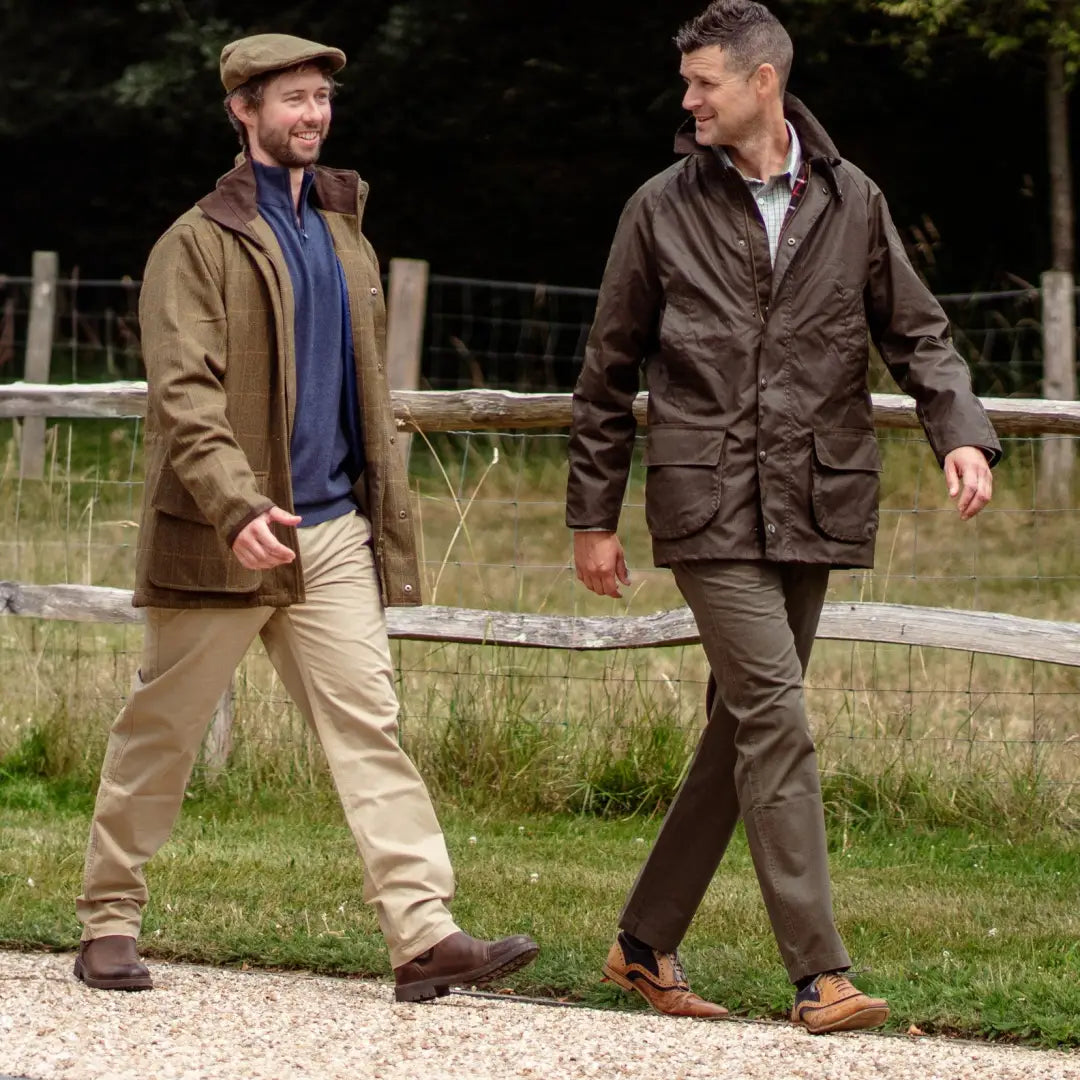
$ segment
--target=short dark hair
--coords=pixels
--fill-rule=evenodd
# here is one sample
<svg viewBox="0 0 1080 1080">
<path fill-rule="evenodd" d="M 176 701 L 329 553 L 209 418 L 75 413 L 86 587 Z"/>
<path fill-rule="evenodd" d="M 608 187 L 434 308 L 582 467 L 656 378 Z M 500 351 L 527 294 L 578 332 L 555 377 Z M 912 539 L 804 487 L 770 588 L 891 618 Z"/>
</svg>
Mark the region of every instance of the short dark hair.
<svg viewBox="0 0 1080 1080">
<path fill-rule="evenodd" d="M 248 146 L 247 129 L 231 108 L 234 99 L 257 111 L 262 105 L 265 87 L 273 79 L 283 74 L 295 73 L 313 67 L 318 69 L 326 79 L 332 98 L 339 85 L 332 76 L 332 64 L 329 59 L 321 58 L 314 60 L 309 60 L 284 68 L 265 72 L 255 76 L 236 87 L 225 96 L 224 107 L 229 122 L 238 136 L 241 146 L 246 150 Z"/>
<path fill-rule="evenodd" d="M 683 55 L 710 46 L 720 46 L 739 70 L 749 73 L 768 62 L 777 71 L 781 92 L 786 86 L 792 65 L 793 49 L 791 38 L 778 19 L 764 5 L 753 0 L 713 0 L 705 11 L 682 26 L 674 38 L 677 47 Z"/>
</svg>

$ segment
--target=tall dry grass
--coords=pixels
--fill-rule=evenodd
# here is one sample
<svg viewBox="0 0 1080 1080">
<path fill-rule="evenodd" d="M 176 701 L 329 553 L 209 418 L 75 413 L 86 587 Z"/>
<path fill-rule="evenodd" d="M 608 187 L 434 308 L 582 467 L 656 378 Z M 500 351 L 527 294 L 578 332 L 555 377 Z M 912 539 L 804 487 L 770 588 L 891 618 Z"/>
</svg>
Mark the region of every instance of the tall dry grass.
<svg viewBox="0 0 1080 1080">
<path fill-rule="evenodd" d="M 662 807 L 675 789 L 699 729 L 706 667 L 697 647 L 588 654 L 396 641 L 403 739 L 438 795 L 462 803 L 500 803 L 519 809 L 575 809 L 619 813 Z M 808 703 L 832 802 L 838 813 L 940 816 L 953 821 L 984 814 L 1076 823 L 1080 764 L 1080 676 L 1075 669 L 981 656 L 964 651 L 821 641 L 810 669 Z M 644 472 L 635 458 L 621 530 L 634 580 L 620 602 L 594 597 L 576 584 L 569 566 L 570 538 L 562 523 L 566 440 L 559 434 L 522 436 L 477 434 L 414 439 L 411 478 L 429 603 L 562 614 L 646 613 L 682 603 L 668 572 L 653 569 L 642 509 Z M 1037 487 L 1038 441 L 1011 440 L 991 508 L 972 523 L 961 523 L 949 504 L 940 473 L 923 441 L 893 434 L 884 437 L 882 520 L 875 572 L 835 572 L 829 597 L 994 610 L 1051 619 L 1075 620 L 1080 561 L 1074 540 L 1078 502 L 1046 506 Z M 140 494 L 138 431 L 134 423 L 83 421 L 53 425 L 46 479 L 19 483 L 12 433 L 0 431 L 0 578 L 47 583 L 66 581 L 130 587 Z M 125 697 L 142 638 L 138 628 L 0 619 L 0 754 L 49 775 L 95 776 L 108 724 Z M 257 644 L 237 672 L 237 735 L 227 782 L 242 787 L 326 785 L 321 756 Z"/>
</svg>

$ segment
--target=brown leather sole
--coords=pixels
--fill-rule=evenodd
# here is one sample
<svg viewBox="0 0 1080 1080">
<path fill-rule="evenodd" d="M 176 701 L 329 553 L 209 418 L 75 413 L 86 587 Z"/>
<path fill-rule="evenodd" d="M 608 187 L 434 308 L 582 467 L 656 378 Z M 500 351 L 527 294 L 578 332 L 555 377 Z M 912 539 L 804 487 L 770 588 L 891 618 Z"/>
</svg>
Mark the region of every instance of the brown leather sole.
<svg viewBox="0 0 1080 1080">
<path fill-rule="evenodd" d="M 451 986 L 483 986 L 500 977 L 511 973 L 531 963 L 539 953 L 539 947 L 534 941 L 523 945 L 516 951 L 469 971 L 440 975 L 428 979 L 397 985 L 395 989 L 395 999 L 399 1002 L 417 1002 L 428 1001 L 447 995 Z"/>
<path fill-rule="evenodd" d="M 81 956 L 75 958 L 74 967 L 74 976 L 90 988 L 105 990 L 138 991 L 154 989 L 151 975 L 110 978 L 95 978 L 86 972 Z"/>
<path fill-rule="evenodd" d="M 638 993 L 647 1003 L 653 1011 L 662 1016 L 685 1016 L 707 1021 L 726 1019 L 730 1013 L 723 1006 L 712 1006 L 716 1011 L 706 1015 L 702 1015 L 680 1009 L 673 1012 L 662 1009 L 650 994 L 646 992 L 645 986 L 653 991 L 657 999 L 664 994 L 672 994 L 673 991 L 660 987 L 644 976 L 638 981 L 631 979 L 605 962 L 601 967 L 605 979 L 614 983 L 624 990 L 633 993 Z M 693 992 L 687 991 L 688 996 Z"/>
<path fill-rule="evenodd" d="M 801 1026 L 811 1034 L 822 1034 L 846 1031 L 863 1030 L 877 1027 L 885 1023 L 889 1015 L 889 1008 L 876 1006 L 862 1009 L 839 1019 L 834 1022 L 812 1027 L 801 1019 L 793 1021 L 797 1026 Z"/>
</svg>

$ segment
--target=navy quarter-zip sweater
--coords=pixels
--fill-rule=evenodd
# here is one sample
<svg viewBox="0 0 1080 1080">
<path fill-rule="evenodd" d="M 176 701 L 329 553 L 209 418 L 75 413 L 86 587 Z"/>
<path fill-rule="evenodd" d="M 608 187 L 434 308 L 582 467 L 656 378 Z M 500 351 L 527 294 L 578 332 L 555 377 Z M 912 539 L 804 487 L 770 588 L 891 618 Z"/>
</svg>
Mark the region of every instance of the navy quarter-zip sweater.
<svg viewBox="0 0 1080 1080">
<path fill-rule="evenodd" d="M 294 510 L 302 518 L 301 527 L 313 526 L 358 509 L 351 490 L 364 465 L 350 320 L 345 281 L 327 224 L 311 203 L 312 171 L 304 173 L 298 213 L 293 204 L 289 169 L 253 163 L 257 186 L 257 207 L 277 238 L 289 271 L 294 299 L 294 332 L 297 394 L 290 450 Z"/>
</svg>

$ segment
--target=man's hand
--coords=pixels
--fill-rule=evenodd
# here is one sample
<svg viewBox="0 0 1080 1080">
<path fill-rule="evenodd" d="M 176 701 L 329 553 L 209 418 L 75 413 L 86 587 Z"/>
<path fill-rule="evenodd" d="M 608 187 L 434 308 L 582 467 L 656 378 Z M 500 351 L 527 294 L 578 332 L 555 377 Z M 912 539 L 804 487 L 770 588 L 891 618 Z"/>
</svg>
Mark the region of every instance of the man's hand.
<svg viewBox="0 0 1080 1080">
<path fill-rule="evenodd" d="M 944 472 L 950 497 L 954 499 L 962 520 L 967 520 L 975 516 L 991 499 L 993 486 L 991 470 L 983 450 L 972 446 L 961 446 L 952 451 L 945 457 Z"/>
<path fill-rule="evenodd" d="M 292 562 L 295 558 L 295 552 L 277 539 L 270 529 L 270 522 L 296 526 L 301 522 L 301 517 L 290 514 L 275 505 L 259 515 L 241 530 L 232 545 L 232 550 L 243 567 L 250 570 L 266 570 Z"/>
<path fill-rule="evenodd" d="M 574 558 L 577 578 L 589 589 L 598 595 L 621 598 L 618 583 L 629 585 L 630 579 L 625 560 L 623 547 L 614 532 L 580 531 L 574 533 Z"/>
</svg>

